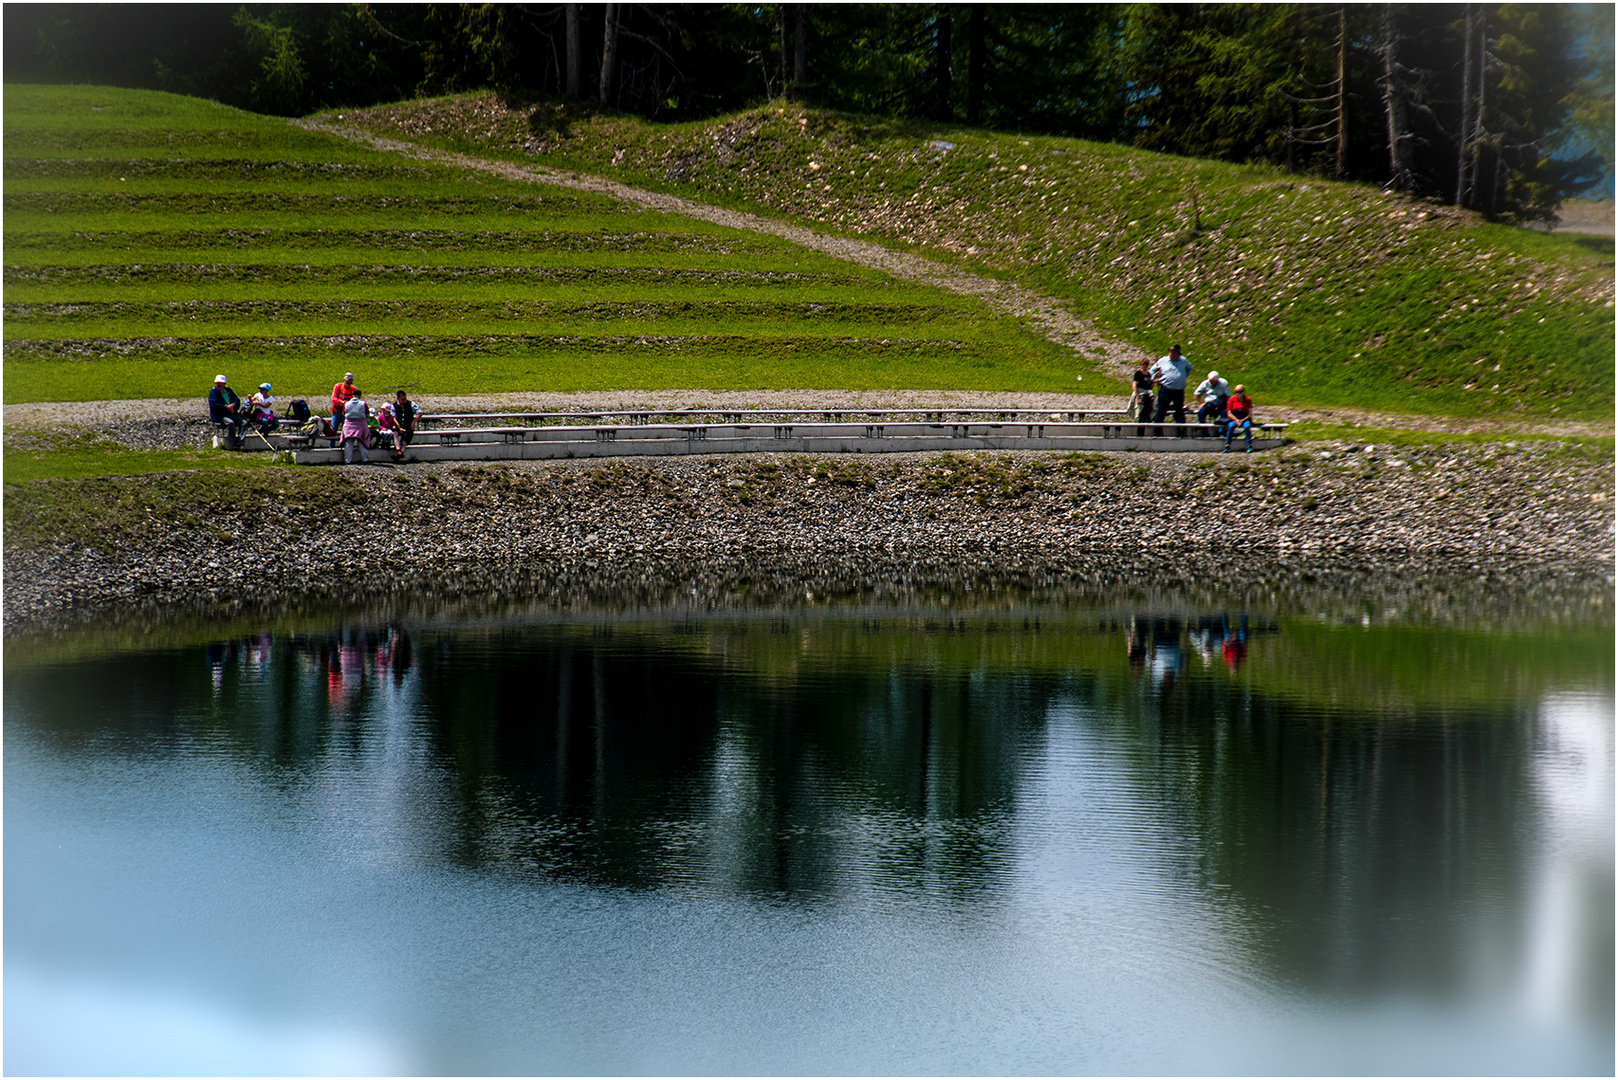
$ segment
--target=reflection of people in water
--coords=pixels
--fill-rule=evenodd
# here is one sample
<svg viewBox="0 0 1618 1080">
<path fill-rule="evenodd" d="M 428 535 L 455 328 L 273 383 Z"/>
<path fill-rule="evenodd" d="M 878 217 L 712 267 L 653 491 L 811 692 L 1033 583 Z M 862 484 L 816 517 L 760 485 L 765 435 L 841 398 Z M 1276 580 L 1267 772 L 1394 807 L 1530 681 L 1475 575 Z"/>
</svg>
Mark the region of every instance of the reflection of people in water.
<svg viewBox="0 0 1618 1080">
<path fill-rule="evenodd" d="M 1142 674 L 1148 651 L 1148 641 L 1146 627 L 1137 617 L 1131 617 L 1129 631 L 1126 641 L 1126 654 L 1130 668 L 1137 677 Z"/>
<path fill-rule="evenodd" d="M 1151 668 L 1154 680 L 1158 683 L 1165 694 L 1172 690 L 1175 678 L 1185 668 L 1185 661 L 1181 647 L 1182 625 L 1180 618 L 1154 618 L 1151 622 Z"/>
<path fill-rule="evenodd" d="M 1224 640 L 1222 648 L 1223 658 L 1229 670 L 1234 673 L 1247 658 L 1247 644 L 1248 620 L 1245 611 L 1240 618 L 1239 625 L 1233 633 L 1231 628 L 1228 615 L 1223 617 L 1224 623 Z"/>
<path fill-rule="evenodd" d="M 1126 653 L 1131 670 L 1139 678 L 1149 663 L 1153 680 L 1167 693 L 1173 686 L 1174 680 L 1186 670 L 1187 660 L 1182 644 L 1182 635 L 1187 636 L 1206 667 L 1211 668 L 1219 656 L 1232 674 L 1247 660 L 1249 629 L 1248 616 L 1245 612 L 1233 618 L 1229 613 L 1198 617 L 1186 623 L 1177 618 L 1131 616 L 1126 641 Z M 1274 627 L 1260 627 L 1257 633 L 1274 633 Z"/>
</svg>

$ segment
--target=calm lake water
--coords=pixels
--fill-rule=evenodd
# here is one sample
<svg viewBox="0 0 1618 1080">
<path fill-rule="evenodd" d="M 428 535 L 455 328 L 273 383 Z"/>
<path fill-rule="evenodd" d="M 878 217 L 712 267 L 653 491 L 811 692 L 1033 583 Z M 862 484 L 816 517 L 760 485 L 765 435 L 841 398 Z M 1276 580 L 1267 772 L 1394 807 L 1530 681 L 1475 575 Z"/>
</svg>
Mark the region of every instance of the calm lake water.
<svg viewBox="0 0 1618 1080">
<path fill-rule="evenodd" d="M 537 609 L 309 623 L 215 641 L 192 630 L 92 648 L 9 650 L 4 676 L 5 1059 L 8 1073 L 730 1073 L 763 1074 L 1602 1073 L 1614 1071 L 1614 638 L 1610 620 L 1436 623 L 1159 605 L 1101 610 L 984 599 L 947 605 L 563 615 Z"/>
</svg>

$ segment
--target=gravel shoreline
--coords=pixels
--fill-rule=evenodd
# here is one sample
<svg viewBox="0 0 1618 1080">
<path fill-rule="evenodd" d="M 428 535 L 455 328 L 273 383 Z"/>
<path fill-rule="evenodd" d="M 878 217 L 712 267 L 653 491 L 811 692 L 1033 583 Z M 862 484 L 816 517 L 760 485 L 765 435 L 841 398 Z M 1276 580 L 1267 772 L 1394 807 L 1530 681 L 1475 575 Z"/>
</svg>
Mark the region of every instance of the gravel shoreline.
<svg viewBox="0 0 1618 1080">
<path fill-rule="evenodd" d="M 1250 455 L 990 452 L 975 454 L 777 455 L 357 466 L 331 469 L 341 496 L 314 520 L 306 509 L 270 498 L 211 510 L 203 523 L 173 503 L 174 473 L 9 485 L 4 576 L 5 635 L 43 634 L 94 619 L 138 617 L 184 605 L 224 613 L 346 600 L 344 590 L 374 598 L 426 589 L 472 597 L 524 591 L 562 603 L 611 594 L 638 603 L 719 602 L 742 589 L 761 601 L 881 586 L 920 589 L 985 578 L 1042 587 L 1181 587 L 1206 581 L 1252 582 L 1255 590 L 1334 575 L 1348 583 L 1454 581 L 1483 594 L 1525 586 L 1611 611 L 1613 554 L 1612 469 L 1557 444 L 1496 442 L 1400 447 L 1323 442 Z M 35 502 L 52 492 L 76 498 L 133 500 L 148 512 L 129 537 L 104 543 L 43 538 L 20 529 Z M 55 407 L 132 445 L 202 437 L 193 403 L 140 402 Z M 784 408 L 808 403 L 809 394 L 590 394 L 593 408 L 736 404 Z M 999 394 L 837 395 L 839 404 L 995 404 Z M 53 426 L 39 406 L 7 406 L 8 438 Z M 558 407 L 567 394 L 501 397 L 504 407 Z M 440 410 L 477 404 L 445 399 Z"/>
</svg>

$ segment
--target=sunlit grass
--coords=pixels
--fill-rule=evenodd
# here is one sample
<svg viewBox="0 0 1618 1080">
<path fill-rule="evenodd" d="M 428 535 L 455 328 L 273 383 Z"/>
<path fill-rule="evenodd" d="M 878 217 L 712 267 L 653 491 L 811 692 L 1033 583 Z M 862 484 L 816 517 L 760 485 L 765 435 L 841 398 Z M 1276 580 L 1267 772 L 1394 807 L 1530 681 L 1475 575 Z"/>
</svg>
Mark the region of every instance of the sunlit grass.
<svg viewBox="0 0 1618 1080">
<path fill-rule="evenodd" d="M 341 372 L 353 369 L 364 387 L 412 386 L 419 395 L 637 388 L 1074 389 L 1072 354 L 972 299 L 916 285 L 764 235 L 642 209 L 605 196 L 504 180 L 367 152 L 277 121 L 182 99 L 113 89 L 20 87 L 6 96 L 6 401 L 197 396 L 222 369 L 241 387 L 272 380 L 279 396 L 322 399 Z"/>
<path fill-rule="evenodd" d="M 548 100 L 533 112 L 500 109 L 486 94 L 378 108 L 359 115 L 376 130 L 443 147 L 526 161 L 536 140 L 547 148 L 541 161 L 857 235 L 869 235 L 1019 281 L 1061 298 L 1153 357 L 1178 340 L 1202 372 L 1214 367 L 1252 385 L 1262 399 L 1454 415 L 1511 413 L 1530 400 L 1544 416 L 1610 421 L 1613 407 L 1613 251 L 1610 239 L 1530 233 L 1357 185 L 1286 174 L 1266 166 L 1235 166 L 1060 138 L 1019 136 L 930 123 L 897 123 L 778 105 L 687 125 L 659 125 Z"/>
</svg>

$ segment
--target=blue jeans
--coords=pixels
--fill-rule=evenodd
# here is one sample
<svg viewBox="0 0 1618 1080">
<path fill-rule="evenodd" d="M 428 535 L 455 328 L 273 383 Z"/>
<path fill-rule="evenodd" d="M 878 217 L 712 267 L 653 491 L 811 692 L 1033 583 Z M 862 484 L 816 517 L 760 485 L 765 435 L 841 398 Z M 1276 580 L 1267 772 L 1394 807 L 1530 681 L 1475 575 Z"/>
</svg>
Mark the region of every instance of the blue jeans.
<svg viewBox="0 0 1618 1080">
<path fill-rule="evenodd" d="M 1241 420 L 1229 419 L 1225 420 L 1225 447 L 1228 451 L 1233 436 L 1237 430 L 1242 430 L 1245 438 L 1245 448 L 1251 451 L 1252 435 L 1252 423 L 1251 418 Z"/>
</svg>

